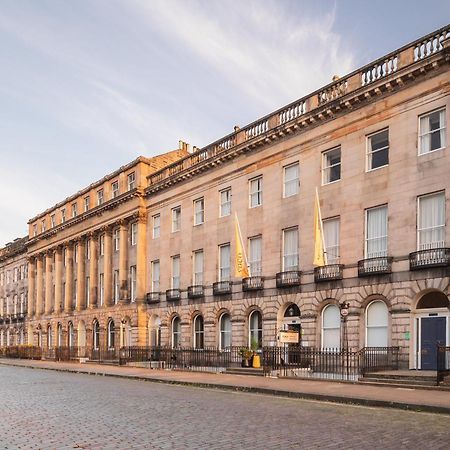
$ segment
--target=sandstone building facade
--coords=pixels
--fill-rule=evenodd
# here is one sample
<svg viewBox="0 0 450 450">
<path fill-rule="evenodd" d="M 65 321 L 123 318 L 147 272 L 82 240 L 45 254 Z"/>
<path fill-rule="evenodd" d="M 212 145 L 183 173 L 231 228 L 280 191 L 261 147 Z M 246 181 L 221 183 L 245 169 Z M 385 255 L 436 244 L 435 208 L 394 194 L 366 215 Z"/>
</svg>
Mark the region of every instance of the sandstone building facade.
<svg viewBox="0 0 450 450">
<path fill-rule="evenodd" d="M 203 148 L 189 152 L 183 143 L 178 151 L 148 159 L 142 157 L 30 220 L 26 254 L 28 258 L 28 312 L 22 341 L 48 348 L 66 345 L 113 351 L 121 346 L 176 346 L 200 348 L 247 345 L 256 340 L 259 345 L 279 345 L 280 330 L 296 329 L 304 346 L 334 348 L 343 346 L 352 348 L 399 346 L 403 365 L 419 369 L 434 368 L 436 339 L 450 346 L 449 268 L 450 164 L 448 126 L 450 104 L 449 49 L 450 29 L 446 27 L 406 46 L 245 127 Z M 313 215 L 316 187 L 320 200 L 328 265 L 313 267 Z M 234 223 L 237 215 L 249 260 L 250 277 L 241 280 L 234 275 L 235 234 Z M 9 269 L 0 262 L 0 276 Z M 0 298 L 12 297 L 3 289 Z"/>
</svg>

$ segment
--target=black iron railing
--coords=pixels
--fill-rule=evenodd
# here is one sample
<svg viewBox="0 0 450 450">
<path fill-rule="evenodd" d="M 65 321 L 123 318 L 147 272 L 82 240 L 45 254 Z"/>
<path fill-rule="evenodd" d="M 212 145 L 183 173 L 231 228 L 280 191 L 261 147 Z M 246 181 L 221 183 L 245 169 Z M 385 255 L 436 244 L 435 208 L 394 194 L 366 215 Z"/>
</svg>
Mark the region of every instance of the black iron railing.
<svg viewBox="0 0 450 450">
<path fill-rule="evenodd" d="M 360 357 L 360 361 L 359 365 L 361 374 L 386 370 L 397 370 L 399 361 L 399 347 L 364 347 L 359 351 Z"/>
<path fill-rule="evenodd" d="M 288 287 L 299 286 L 301 282 L 301 272 L 299 271 L 286 271 L 284 272 L 280 272 L 276 274 L 276 287 L 279 288 L 284 288 Z"/>
<path fill-rule="evenodd" d="M 29 359 L 42 359 L 42 349 L 36 346 L 22 345 L 18 345 L 16 346 L 9 346 L 0 348 L 0 356 L 8 358 Z"/>
<path fill-rule="evenodd" d="M 386 256 L 382 256 L 380 257 L 370 258 L 358 261 L 358 276 L 362 277 L 374 275 L 390 274 L 392 271 L 392 264 L 393 258 Z"/>
<path fill-rule="evenodd" d="M 204 296 L 204 289 L 203 285 L 193 285 L 188 287 L 187 294 L 189 299 L 200 298 Z"/>
<path fill-rule="evenodd" d="M 248 277 L 243 279 L 242 282 L 242 287 L 243 291 L 251 291 L 264 289 L 264 278 L 261 276 L 251 276 L 253 277 Z"/>
<path fill-rule="evenodd" d="M 232 288 L 231 281 L 221 281 L 213 283 L 213 295 L 220 295 L 231 294 L 232 290 Z"/>
<path fill-rule="evenodd" d="M 437 267 L 445 267 L 450 265 L 450 248 L 432 248 L 434 249 L 421 250 L 416 252 L 410 253 L 409 257 L 410 265 L 410 270 L 416 270 Z"/>
<path fill-rule="evenodd" d="M 447 380 L 448 377 L 450 377 L 450 346 L 444 346 L 437 343 L 437 383 L 438 385 L 445 380 L 446 384 L 450 384 L 450 379 Z"/>
<path fill-rule="evenodd" d="M 160 302 L 160 292 L 150 292 L 146 294 L 146 303 L 149 304 L 156 304 Z"/>
<path fill-rule="evenodd" d="M 181 299 L 181 294 L 180 289 L 168 289 L 170 290 L 166 290 L 166 300 L 169 301 L 177 301 Z"/>
<path fill-rule="evenodd" d="M 339 264 L 332 264 L 324 266 L 314 268 L 314 279 L 316 283 L 326 281 L 341 280 L 343 277 L 343 265 Z"/>
</svg>

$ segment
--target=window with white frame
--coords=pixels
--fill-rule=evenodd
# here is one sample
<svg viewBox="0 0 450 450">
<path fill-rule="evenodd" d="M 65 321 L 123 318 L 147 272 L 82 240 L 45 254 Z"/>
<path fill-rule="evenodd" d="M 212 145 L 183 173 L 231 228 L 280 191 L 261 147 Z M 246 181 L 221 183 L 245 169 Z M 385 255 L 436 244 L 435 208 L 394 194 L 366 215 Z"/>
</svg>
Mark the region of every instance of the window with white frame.
<svg viewBox="0 0 450 450">
<path fill-rule="evenodd" d="M 51 224 L 51 228 L 54 228 L 56 225 L 56 218 L 55 214 L 52 214 L 50 217 Z"/>
<path fill-rule="evenodd" d="M 231 319 L 229 313 L 225 313 L 220 316 L 219 322 L 220 332 L 220 349 L 223 350 L 231 347 L 231 335 L 232 331 L 231 326 Z"/>
<path fill-rule="evenodd" d="M 78 244 L 75 244 L 74 247 L 74 263 L 78 263 Z"/>
<path fill-rule="evenodd" d="M 151 265 L 152 271 L 152 292 L 159 292 L 160 290 L 160 261 L 158 260 L 154 260 L 156 261 L 152 261 Z"/>
<path fill-rule="evenodd" d="M 262 236 L 257 236 L 255 237 L 249 238 L 249 260 L 250 276 L 262 276 Z"/>
<path fill-rule="evenodd" d="M 340 218 L 331 218 L 323 221 L 323 229 L 325 244 L 327 259 L 328 264 L 339 264 L 340 244 Z"/>
<path fill-rule="evenodd" d="M 298 270 L 299 264 L 299 251 L 298 228 L 296 227 L 283 230 L 283 271 L 291 271 Z"/>
<path fill-rule="evenodd" d="M 294 163 L 283 168 L 283 177 L 284 181 L 283 186 L 283 194 L 284 198 L 290 197 L 296 195 L 299 191 L 299 163 Z"/>
<path fill-rule="evenodd" d="M 180 287 L 180 256 L 178 255 L 174 255 L 176 256 L 172 256 L 171 261 L 172 268 L 171 279 L 171 289 L 179 289 Z"/>
<path fill-rule="evenodd" d="M 386 129 L 372 134 L 367 137 L 367 170 L 372 170 L 389 165 L 389 131 L 390 130 Z"/>
<path fill-rule="evenodd" d="M 227 188 L 220 191 L 220 217 L 230 216 L 231 212 L 231 188 Z"/>
<path fill-rule="evenodd" d="M 113 273 L 113 296 L 114 304 L 117 304 L 119 300 L 119 270 L 114 270 Z"/>
<path fill-rule="evenodd" d="M 337 181 L 341 179 L 341 147 L 336 147 L 338 148 L 331 149 L 322 153 L 322 184 L 326 184 L 331 183 Z"/>
<path fill-rule="evenodd" d="M 262 330 L 262 316 L 259 311 L 255 310 L 250 313 L 249 320 L 249 335 L 248 346 L 253 349 L 256 345 L 259 349 L 262 345 L 262 337 L 263 339 Z"/>
<path fill-rule="evenodd" d="M 111 198 L 113 199 L 119 196 L 119 183 L 118 181 L 114 181 L 111 185 Z"/>
<path fill-rule="evenodd" d="M 33 236 L 37 236 L 38 232 L 38 228 L 37 224 L 33 224 Z"/>
<path fill-rule="evenodd" d="M 129 191 L 135 188 L 136 186 L 136 179 L 135 172 L 131 172 L 133 173 L 128 174 L 127 178 L 128 190 Z"/>
<path fill-rule="evenodd" d="M 175 316 L 172 321 L 172 348 L 180 347 L 181 343 L 181 319 L 177 316 Z"/>
<path fill-rule="evenodd" d="M 93 324 L 93 331 L 92 329 L 93 337 L 93 349 L 98 350 L 100 345 L 100 326 L 98 321 L 96 319 Z"/>
<path fill-rule="evenodd" d="M 201 315 L 197 315 L 194 319 L 194 348 L 197 349 L 203 349 L 204 347 L 204 323 L 203 316 Z"/>
<path fill-rule="evenodd" d="M 193 252 L 193 285 L 203 285 L 204 260 L 204 254 L 203 250 L 198 250 Z"/>
<path fill-rule="evenodd" d="M 130 294 L 131 302 L 135 302 L 136 300 L 136 266 L 130 266 Z"/>
<path fill-rule="evenodd" d="M 219 246 L 219 281 L 230 281 L 230 243 L 224 244 Z"/>
<path fill-rule="evenodd" d="M 388 347 L 388 317 L 389 315 L 387 306 L 382 300 L 375 300 L 368 305 L 366 309 L 366 347 Z"/>
<path fill-rule="evenodd" d="M 433 194 L 425 195 L 418 198 L 418 213 L 417 234 L 418 250 L 425 250 L 435 248 L 440 248 L 445 246 L 445 192 L 439 192 Z"/>
<path fill-rule="evenodd" d="M 115 346 L 115 325 L 113 319 L 109 320 L 107 330 L 108 328 L 108 347 L 109 349 L 113 349 Z"/>
<path fill-rule="evenodd" d="M 252 208 L 257 207 L 262 205 L 262 183 L 263 181 L 262 176 L 260 176 L 249 181 L 249 204 L 250 208 Z"/>
<path fill-rule="evenodd" d="M 152 230 L 152 235 L 153 239 L 159 238 L 160 236 L 161 218 L 160 214 L 156 214 L 158 215 L 154 215 L 152 219 L 153 226 Z"/>
<path fill-rule="evenodd" d="M 89 210 L 90 206 L 90 198 L 91 197 L 88 196 L 84 197 L 84 212 L 87 212 Z"/>
<path fill-rule="evenodd" d="M 136 221 L 131 224 L 131 239 L 130 237 L 131 245 L 133 246 L 137 245 L 137 229 L 138 229 Z"/>
<path fill-rule="evenodd" d="M 205 215 L 204 208 L 204 198 L 202 198 L 194 200 L 194 226 L 203 224 L 204 222 L 204 213 Z"/>
<path fill-rule="evenodd" d="M 445 134 L 446 126 L 445 108 L 425 114 L 419 117 L 419 153 L 420 155 L 444 148 L 446 145 L 446 138 Z"/>
<path fill-rule="evenodd" d="M 73 300 L 76 308 L 77 306 L 78 308 L 78 291 L 77 287 L 78 287 L 77 283 L 77 279 L 75 278 L 73 281 Z"/>
<path fill-rule="evenodd" d="M 99 254 L 100 256 L 104 256 L 105 242 L 105 234 L 101 234 L 99 237 Z"/>
<path fill-rule="evenodd" d="M 181 207 L 179 206 L 172 209 L 172 232 L 176 232 L 180 230 L 181 228 Z"/>
<path fill-rule="evenodd" d="M 90 260 L 91 256 L 91 241 L 90 239 L 86 239 L 85 242 L 85 258 L 86 260 Z"/>
<path fill-rule="evenodd" d="M 119 250 L 120 232 L 119 228 L 115 228 L 113 231 L 113 249 L 114 251 L 118 251 Z"/>
<path fill-rule="evenodd" d="M 41 231 L 44 232 L 46 231 L 46 223 L 45 219 L 41 221 Z"/>
<path fill-rule="evenodd" d="M 72 206 L 72 217 L 76 217 L 77 215 L 77 203 L 73 203 Z"/>
<path fill-rule="evenodd" d="M 388 210 L 387 205 L 383 205 L 383 206 L 372 208 L 366 210 L 366 228 L 365 251 L 366 258 L 370 258 L 383 257 L 387 256 L 388 250 Z"/>
<path fill-rule="evenodd" d="M 97 191 L 97 205 L 102 205 L 104 202 L 104 193 L 103 189 L 101 189 Z"/>
<path fill-rule="evenodd" d="M 339 306 L 331 304 L 325 307 L 322 312 L 322 348 L 331 349 L 339 349 L 341 345 L 341 316 Z"/>
<path fill-rule="evenodd" d="M 89 307 L 90 305 L 90 278 L 88 275 L 86 278 L 86 306 Z"/>
<path fill-rule="evenodd" d="M 65 223 L 66 219 L 66 212 L 65 208 L 63 208 L 60 210 L 61 216 L 61 223 Z"/>
<path fill-rule="evenodd" d="M 104 304 L 104 275 L 105 274 L 101 273 L 99 275 L 99 298 L 100 306 L 103 306 Z"/>
</svg>

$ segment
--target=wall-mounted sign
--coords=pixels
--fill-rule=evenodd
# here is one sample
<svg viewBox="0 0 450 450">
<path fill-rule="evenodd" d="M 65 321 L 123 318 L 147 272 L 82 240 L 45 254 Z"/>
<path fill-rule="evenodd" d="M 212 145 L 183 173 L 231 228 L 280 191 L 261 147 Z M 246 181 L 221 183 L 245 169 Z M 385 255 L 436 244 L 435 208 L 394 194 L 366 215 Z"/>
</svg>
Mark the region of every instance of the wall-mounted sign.
<svg viewBox="0 0 450 450">
<path fill-rule="evenodd" d="M 299 333 L 296 331 L 280 331 L 279 334 L 279 339 L 280 343 L 284 343 L 297 344 L 299 343 Z"/>
<path fill-rule="evenodd" d="M 409 341 L 410 339 L 410 332 L 408 331 L 406 331 L 404 336 L 405 340 Z"/>
</svg>

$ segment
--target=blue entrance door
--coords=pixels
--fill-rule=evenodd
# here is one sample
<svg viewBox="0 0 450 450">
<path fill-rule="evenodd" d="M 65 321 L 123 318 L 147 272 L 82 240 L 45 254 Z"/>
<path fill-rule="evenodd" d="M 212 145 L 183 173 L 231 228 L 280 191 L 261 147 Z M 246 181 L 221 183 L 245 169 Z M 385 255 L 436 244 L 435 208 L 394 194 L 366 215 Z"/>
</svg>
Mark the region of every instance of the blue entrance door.
<svg viewBox="0 0 450 450">
<path fill-rule="evenodd" d="M 446 317 L 426 317 L 421 319 L 421 370 L 437 370 L 437 343 L 445 344 L 446 338 Z"/>
</svg>

